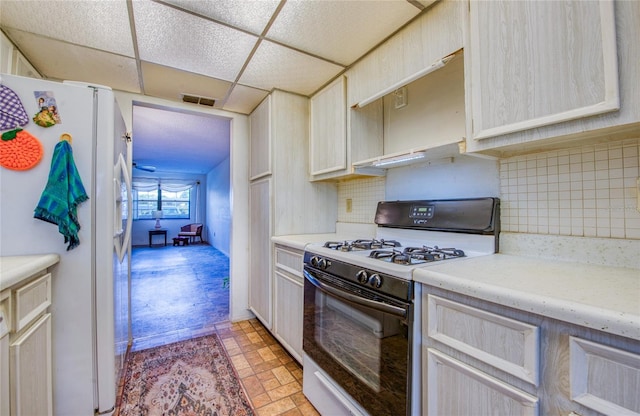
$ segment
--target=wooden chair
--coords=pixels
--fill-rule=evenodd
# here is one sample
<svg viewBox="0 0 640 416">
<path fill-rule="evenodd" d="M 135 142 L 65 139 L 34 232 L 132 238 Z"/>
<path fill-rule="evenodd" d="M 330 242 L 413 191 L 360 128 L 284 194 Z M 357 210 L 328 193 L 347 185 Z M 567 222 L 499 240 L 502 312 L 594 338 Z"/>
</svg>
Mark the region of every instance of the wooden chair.
<svg viewBox="0 0 640 416">
<path fill-rule="evenodd" d="M 199 238 L 201 243 L 203 242 L 201 234 L 202 234 L 203 224 L 199 223 L 192 223 L 194 224 L 189 224 L 181 227 L 181 231 L 178 233 L 179 237 L 189 237 L 191 243 L 195 242 L 196 237 Z"/>
</svg>

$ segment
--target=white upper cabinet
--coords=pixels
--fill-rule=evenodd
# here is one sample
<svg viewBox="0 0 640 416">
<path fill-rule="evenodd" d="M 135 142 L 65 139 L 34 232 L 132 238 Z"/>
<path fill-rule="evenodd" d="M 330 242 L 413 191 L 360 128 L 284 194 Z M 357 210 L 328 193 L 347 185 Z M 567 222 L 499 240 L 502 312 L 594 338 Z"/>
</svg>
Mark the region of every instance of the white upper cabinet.
<svg viewBox="0 0 640 416">
<path fill-rule="evenodd" d="M 346 77 L 340 77 L 331 84 L 325 88 L 311 99 L 311 122 L 310 145 L 310 172 L 313 176 L 345 169 L 347 160 L 346 119 Z"/>
<path fill-rule="evenodd" d="M 447 0 L 440 0 L 396 34 L 366 56 L 346 72 L 349 79 L 348 92 L 348 106 L 350 107 L 365 100 L 414 75 L 420 73 L 438 61 L 464 48 L 464 39 L 465 27 L 467 23 L 468 5 L 467 1 Z"/>
<path fill-rule="evenodd" d="M 314 96 L 311 101 L 311 125 L 310 168 L 311 180 L 337 179 L 361 175 L 382 174 L 376 169 L 362 169 L 361 163 L 418 148 L 423 149 L 463 140 L 465 136 L 465 104 L 462 50 L 464 43 L 465 24 L 468 20 L 468 3 L 459 1 L 441 0 L 357 63 L 338 79 Z M 396 107 L 391 98 L 401 84 L 407 85 L 409 90 L 408 105 L 403 108 Z M 455 53 L 458 59 L 422 78 L 431 67 Z"/>
<path fill-rule="evenodd" d="M 250 114 L 250 167 L 249 178 L 252 180 L 271 174 L 271 116 L 271 96 L 269 96 Z"/>
<path fill-rule="evenodd" d="M 468 150 L 472 151 L 520 146 L 526 143 L 540 145 L 543 140 L 586 138 L 588 133 L 603 134 L 605 130 L 640 121 L 638 106 L 638 28 L 640 13 L 638 2 L 604 0 L 594 1 L 569 0 L 557 1 L 474 1 L 470 1 L 470 27 L 465 55 L 468 59 L 465 81 L 471 96 L 467 99 Z"/>
</svg>

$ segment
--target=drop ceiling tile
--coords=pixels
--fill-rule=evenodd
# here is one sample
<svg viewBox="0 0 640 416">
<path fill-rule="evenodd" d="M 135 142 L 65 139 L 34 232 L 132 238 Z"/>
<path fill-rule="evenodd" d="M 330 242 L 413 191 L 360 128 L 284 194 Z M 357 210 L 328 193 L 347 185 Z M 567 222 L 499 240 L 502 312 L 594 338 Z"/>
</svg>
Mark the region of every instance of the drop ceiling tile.
<svg viewBox="0 0 640 416">
<path fill-rule="evenodd" d="M 190 11 L 250 32 L 257 35 L 260 35 L 269 21 L 271 16 L 279 4 L 279 0 L 228 0 L 204 1 L 182 0 L 165 0 L 165 2 Z"/>
<path fill-rule="evenodd" d="M 231 85 L 230 82 L 191 73 L 143 61 L 141 65 L 145 94 L 155 97 L 181 101 L 182 93 L 187 94 L 210 98 L 214 98 L 217 102 L 225 97 Z"/>
<path fill-rule="evenodd" d="M 256 42 L 257 37 L 195 16 L 155 2 L 138 0 L 133 2 L 136 30 L 140 59 L 159 64 L 228 81 L 234 81 Z"/>
<path fill-rule="evenodd" d="M 8 34 L 29 61 L 41 74 L 50 79 L 69 80 L 89 82 L 107 86 L 117 90 L 140 93 L 136 63 L 134 59 L 97 50 L 50 39 L 17 30 L 7 30 Z"/>
<path fill-rule="evenodd" d="M 269 93 L 269 91 L 261 90 L 238 84 L 233 89 L 228 99 L 224 104 L 223 109 L 229 111 L 245 114 L 250 114 Z"/>
<path fill-rule="evenodd" d="M 420 12 L 421 10 L 404 0 L 387 0 L 337 1 L 288 1 L 267 33 L 268 38 L 344 65 L 349 65 L 374 47 L 394 31 L 400 28 Z"/>
<path fill-rule="evenodd" d="M 310 56 L 265 40 L 259 46 L 240 79 L 241 84 L 269 90 L 276 88 L 304 95 L 309 95 L 316 91 L 317 89 L 345 68 Z"/>
<path fill-rule="evenodd" d="M 130 57 L 134 57 L 134 51 L 127 8 L 127 2 L 123 0 L 101 1 L 5 1 L 1 4 L 0 23 L 4 28 L 11 28 L 34 33 L 47 37 L 120 54 Z M 46 48 L 46 39 L 41 46 Z"/>
</svg>

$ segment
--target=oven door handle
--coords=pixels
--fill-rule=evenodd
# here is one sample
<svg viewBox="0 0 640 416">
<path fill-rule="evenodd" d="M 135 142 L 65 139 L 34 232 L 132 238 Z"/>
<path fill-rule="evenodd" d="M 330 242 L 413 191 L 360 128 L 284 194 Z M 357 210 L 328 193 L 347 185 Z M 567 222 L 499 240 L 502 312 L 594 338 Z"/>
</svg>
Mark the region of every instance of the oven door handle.
<svg viewBox="0 0 640 416">
<path fill-rule="evenodd" d="M 314 286 L 318 289 L 329 294 L 346 301 L 371 308 L 403 318 L 407 318 L 407 309 L 371 300 L 343 291 L 334 288 L 320 281 L 314 277 L 307 271 L 303 269 L 303 273 L 306 279 Z"/>
</svg>

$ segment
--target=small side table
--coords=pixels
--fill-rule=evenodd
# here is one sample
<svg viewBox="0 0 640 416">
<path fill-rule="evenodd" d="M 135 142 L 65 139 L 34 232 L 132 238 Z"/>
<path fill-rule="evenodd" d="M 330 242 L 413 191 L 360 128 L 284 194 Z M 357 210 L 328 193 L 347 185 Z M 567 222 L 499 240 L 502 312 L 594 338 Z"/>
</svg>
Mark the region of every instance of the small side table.
<svg viewBox="0 0 640 416">
<path fill-rule="evenodd" d="M 167 229 L 161 229 L 152 229 L 148 231 L 149 243 L 150 248 L 152 245 L 152 236 L 157 235 L 164 235 L 164 246 L 168 245 L 167 244 Z"/>
</svg>

